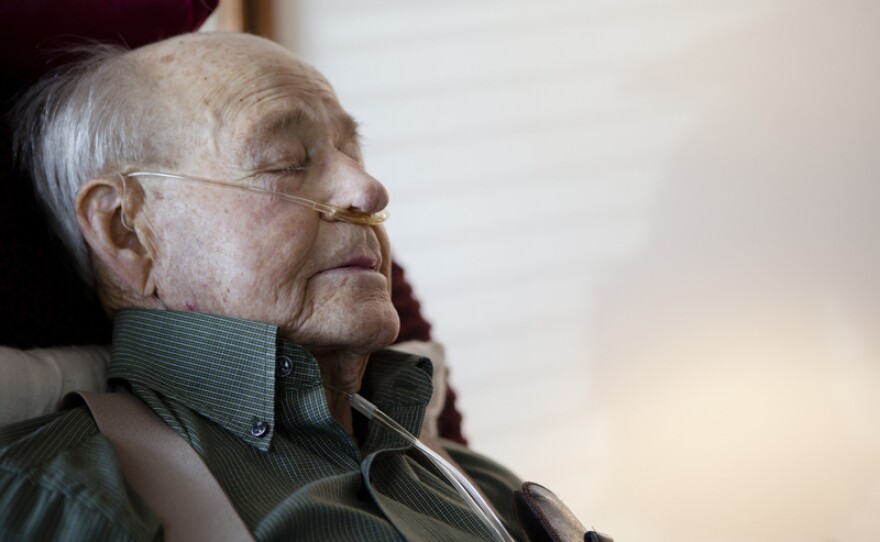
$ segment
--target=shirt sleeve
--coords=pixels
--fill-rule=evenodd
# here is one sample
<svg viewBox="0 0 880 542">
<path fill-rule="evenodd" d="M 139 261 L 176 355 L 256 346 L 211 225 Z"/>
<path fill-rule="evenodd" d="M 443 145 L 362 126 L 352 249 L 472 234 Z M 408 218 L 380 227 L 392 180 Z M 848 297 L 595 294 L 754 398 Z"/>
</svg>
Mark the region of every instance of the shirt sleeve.
<svg viewBox="0 0 880 542">
<path fill-rule="evenodd" d="M 26 477 L 8 472 L 0 472 L 0 539 L 12 541 L 43 540 L 50 541 L 78 541 L 82 540 L 105 541 L 116 541 L 133 540 L 124 533 L 104 514 L 96 508 L 70 498 L 62 492 L 49 488 L 43 487 Z"/>
<path fill-rule="evenodd" d="M 140 498 L 130 489 L 120 473 L 115 453 L 106 438 L 101 435 L 87 410 L 82 408 L 3 429 L 0 441 L 0 540 L 7 541 L 150 541 L 161 535 L 161 528 L 156 518 Z"/>
</svg>

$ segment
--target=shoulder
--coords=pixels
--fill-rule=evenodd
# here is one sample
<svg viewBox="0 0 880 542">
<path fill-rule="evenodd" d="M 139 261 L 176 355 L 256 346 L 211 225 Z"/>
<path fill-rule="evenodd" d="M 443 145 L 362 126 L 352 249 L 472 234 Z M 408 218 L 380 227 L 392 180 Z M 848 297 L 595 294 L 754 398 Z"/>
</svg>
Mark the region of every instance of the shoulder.
<svg viewBox="0 0 880 542">
<path fill-rule="evenodd" d="M 29 419 L 24 420 L 0 427 L 0 450 L 6 450 L 37 439 L 44 439 L 49 431 L 51 432 L 59 426 L 69 427 L 71 432 L 79 432 L 80 429 L 89 428 L 93 429 L 92 433 L 97 433 L 97 427 L 87 409 L 83 408 L 74 409 L 56 412 Z M 0 458 L 5 457 L 4 453 Z"/>
<path fill-rule="evenodd" d="M 458 465 L 479 488 L 485 497 L 492 505 L 501 518 L 509 532 L 515 535 L 517 539 L 527 539 L 521 530 L 516 509 L 514 492 L 522 487 L 522 480 L 508 469 L 491 459 L 459 444 L 443 439 L 439 439 L 441 444 L 446 452 L 453 458 Z"/>
<path fill-rule="evenodd" d="M 439 439 L 441 445 L 458 464 L 482 489 L 485 484 L 499 490 L 512 492 L 521 488 L 522 480 L 509 469 L 489 458 L 457 443 L 444 439 Z"/>
<path fill-rule="evenodd" d="M 17 423 L 0 429 L 0 539 L 25 540 L 64 539 L 115 540 L 151 539 L 158 528 L 156 520 L 138 498 L 130 492 L 121 476 L 116 456 L 108 441 L 100 433 L 89 411 L 85 407 Z"/>
</svg>

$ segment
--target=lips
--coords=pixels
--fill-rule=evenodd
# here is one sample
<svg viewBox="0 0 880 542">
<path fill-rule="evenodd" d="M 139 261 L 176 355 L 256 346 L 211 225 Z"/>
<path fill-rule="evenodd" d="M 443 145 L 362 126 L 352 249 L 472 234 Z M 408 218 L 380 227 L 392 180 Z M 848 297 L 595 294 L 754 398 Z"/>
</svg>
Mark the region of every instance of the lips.
<svg viewBox="0 0 880 542">
<path fill-rule="evenodd" d="M 362 229 L 351 233 L 358 234 L 357 237 L 335 238 L 333 244 L 335 248 L 322 259 L 318 274 L 329 273 L 362 273 L 373 272 L 384 275 L 382 271 L 383 265 L 386 261 L 386 251 L 382 250 L 383 245 L 378 237 L 370 230 Z"/>
<path fill-rule="evenodd" d="M 380 271 L 382 259 L 380 255 L 372 252 L 368 247 L 361 246 L 341 252 L 327 262 L 319 273 L 341 273 L 378 272 Z"/>
<path fill-rule="evenodd" d="M 360 269 L 376 271 L 379 267 L 378 259 L 367 256 L 354 256 L 341 263 L 330 268 L 331 269 L 346 269 L 350 268 L 353 270 Z"/>
</svg>

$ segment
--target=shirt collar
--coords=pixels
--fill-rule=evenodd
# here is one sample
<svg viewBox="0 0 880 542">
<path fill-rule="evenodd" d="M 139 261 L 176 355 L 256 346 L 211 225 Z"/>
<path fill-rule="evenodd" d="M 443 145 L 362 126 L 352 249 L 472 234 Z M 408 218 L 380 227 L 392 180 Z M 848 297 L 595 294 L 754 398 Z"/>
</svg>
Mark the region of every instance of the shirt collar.
<svg viewBox="0 0 880 542">
<path fill-rule="evenodd" d="M 323 397 L 318 362 L 305 348 L 291 342 L 278 340 L 276 326 L 263 323 L 200 313 L 165 311 L 128 310 L 117 313 L 114 323 L 113 344 L 109 378 L 126 380 L 138 396 L 151 391 L 181 403 L 260 449 L 269 450 L 277 420 L 276 407 L 276 359 L 285 355 L 293 364 L 293 372 L 284 381 L 284 391 L 296 389 L 305 393 L 294 394 L 311 405 L 301 404 L 302 410 L 312 412 L 308 419 L 314 423 L 326 423 L 331 419 Z M 414 434 L 418 435 L 426 406 L 432 392 L 430 362 L 426 358 L 390 351 L 381 351 L 372 355 L 366 371 L 361 393 Z M 376 435 L 372 444 L 380 447 L 386 439 Z"/>
<path fill-rule="evenodd" d="M 258 445 L 263 442 L 269 442 L 274 424 L 275 355 L 277 328 L 267 324 L 199 313 L 160 311 L 126 310 L 118 313 L 115 318 L 109 377 L 127 380 L 136 393 L 143 387 L 180 402 L 223 427 Z M 263 422 L 267 432 L 258 434 Z"/>
<path fill-rule="evenodd" d="M 431 381 L 432 365 L 428 358 L 391 350 L 382 350 L 371 355 L 362 383 L 361 395 L 368 399 L 384 412 L 414 435 L 419 437 L 426 408 L 433 392 L 433 386 Z M 407 446 L 406 442 L 385 428 L 372 423 L 363 448 L 366 452 L 391 447 L 402 447 Z"/>
</svg>

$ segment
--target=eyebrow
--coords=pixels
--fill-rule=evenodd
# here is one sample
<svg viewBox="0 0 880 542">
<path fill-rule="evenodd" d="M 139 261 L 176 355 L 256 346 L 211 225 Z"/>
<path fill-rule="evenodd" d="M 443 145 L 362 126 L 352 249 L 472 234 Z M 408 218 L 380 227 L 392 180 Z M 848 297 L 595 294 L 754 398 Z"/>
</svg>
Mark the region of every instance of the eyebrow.
<svg viewBox="0 0 880 542">
<path fill-rule="evenodd" d="M 246 136 L 244 147 L 248 156 L 255 156 L 267 137 L 276 134 L 291 130 L 292 127 L 310 129 L 315 123 L 315 115 L 309 110 L 302 108 L 292 109 L 271 116 L 251 133 Z M 351 141 L 360 142 L 359 123 L 348 113 L 342 112 L 334 117 L 333 123 L 337 130 L 333 135 L 334 144 L 344 144 Z"/>
<path fill-rule="evenodd" d="M 341 127 L 340 133 L 338 135 L 338 142 L 346 143 L 352 141 L 359 143 L 361 138 L 360 129 L 360 123 L 350 115 L 345 113 L 336 120 Z"/>
<path fill-rule="evenodd" d="M 293 126 L 299 127 L 305 125 L 311 125 L 313 122 L 313 116 L 308 112 L 303 109 L 294 109 L 275 114 L 264 120 L 244 137 L 244 149 L 247 156 L 252 158 L 258 155 L 260 150 L 268 137 L 288 130 Z"/>
</svg>

